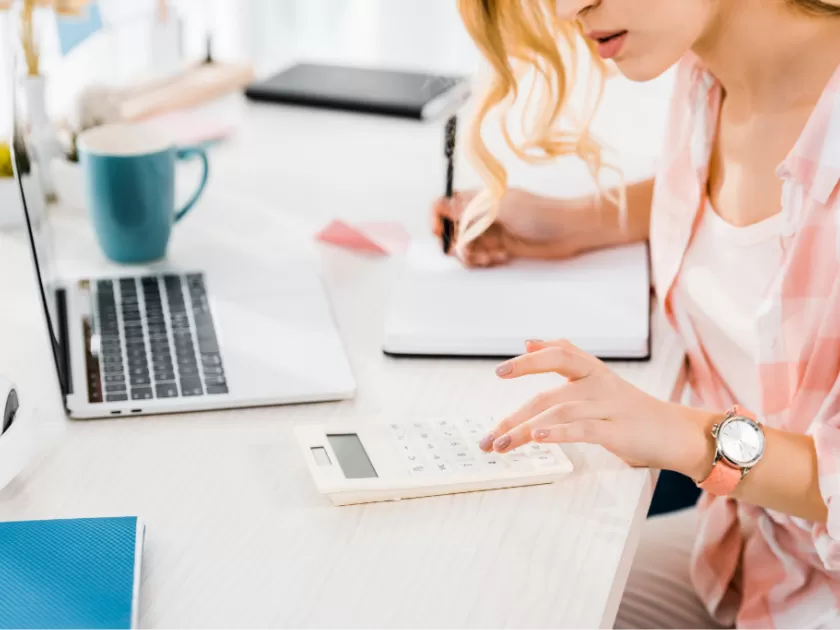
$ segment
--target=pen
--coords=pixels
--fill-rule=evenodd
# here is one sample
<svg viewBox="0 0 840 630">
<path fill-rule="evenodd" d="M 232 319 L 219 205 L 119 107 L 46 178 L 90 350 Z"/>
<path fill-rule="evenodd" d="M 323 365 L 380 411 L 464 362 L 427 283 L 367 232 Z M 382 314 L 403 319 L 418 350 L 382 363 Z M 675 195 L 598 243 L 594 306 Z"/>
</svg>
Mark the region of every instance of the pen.
<svg viewBox="0 0 840 630">
<path fill-rule="evenodd" d="M 453 116 L 446 122 L 445 139 L 445 156 L 447 160 L 446 186 L 445 193 L 446 198 L 451 200 L 453 196 L 454 164 L 454 158 L 457 130 L 457 117 Z M 442 217 L 442 240 L 444 253 L 448 254 L 450 250 L 454 233 L 454 225 L 452 220 L 447 217 Z"/>
<path fill-rule="evenodd" d="M 0 425 L 0 435 L 6 432 L 12 425 L 19 407 L 18 397 L 15 388 L 9 389 L 3 414 L 2 421 Z"/>
</svg>

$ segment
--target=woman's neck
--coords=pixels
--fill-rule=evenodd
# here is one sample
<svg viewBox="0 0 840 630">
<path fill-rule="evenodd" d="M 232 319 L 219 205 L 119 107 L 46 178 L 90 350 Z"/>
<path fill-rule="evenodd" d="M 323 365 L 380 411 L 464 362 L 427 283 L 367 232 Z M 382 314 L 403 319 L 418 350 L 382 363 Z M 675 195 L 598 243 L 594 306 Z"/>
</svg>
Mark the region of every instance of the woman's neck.
<svg viewBox="0 0 840 630">
<path fill-rule="evenodd" d="M 694 47 L 694 51 L 722 84 L 731 111 L 747 115 L 763 112 L 776 112 L 815 103 L 840 62 L 840 18 L 811 15 L 796 11 L 780 0 L 718 0 L 719 10 L 712 18 L 709 29 Z"/>
</svg>

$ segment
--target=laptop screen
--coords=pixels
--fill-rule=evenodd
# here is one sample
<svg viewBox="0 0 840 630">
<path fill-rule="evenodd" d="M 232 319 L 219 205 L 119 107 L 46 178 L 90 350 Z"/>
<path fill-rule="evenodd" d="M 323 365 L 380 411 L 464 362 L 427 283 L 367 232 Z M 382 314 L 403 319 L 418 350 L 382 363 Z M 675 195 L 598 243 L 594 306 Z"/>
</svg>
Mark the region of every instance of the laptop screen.
<svg viewBox="0 0 840 630">
<path fill-rule="evenodd" d="M 60 326 L 59 297 L 54 254 L 52 232 L 48 215 L 49 210 L 39 174 L 39 168 L 34 159 L 33 141 L 22 115 L 22 104 L 13 85 L 12 90 L 12 109 L 13 127 L 12 140 L 13 170 L 19 186 L 22 211 L 25 216 L 35 270 L 57 372 L 62 392 L 65 396 L 69 391 L 69 385 L 66 377 L 65 354 L 62 350 Z"/>
</svg>

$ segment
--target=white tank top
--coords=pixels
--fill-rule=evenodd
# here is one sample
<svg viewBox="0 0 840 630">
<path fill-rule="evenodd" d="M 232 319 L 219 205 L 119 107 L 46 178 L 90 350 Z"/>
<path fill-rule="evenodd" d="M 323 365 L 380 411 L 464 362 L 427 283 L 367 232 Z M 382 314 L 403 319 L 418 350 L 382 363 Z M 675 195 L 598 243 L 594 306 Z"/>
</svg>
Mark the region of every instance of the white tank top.
<svg viewBox="0 0 840 630">
<path fill-rule="evenodd" d="M 750 226 L 736 227 L 722 219 L 707 200 L 699 227 L 685 256 L 674 296 L 692 323 L 707 357 L 738 403 L 757 414 L 762 412 L 756 365 L 757 356 L 757 314 L 759 305 L 780 269 L 782 254 L 780 239 L 782 217 L 781 212 Z"/>
</svg>

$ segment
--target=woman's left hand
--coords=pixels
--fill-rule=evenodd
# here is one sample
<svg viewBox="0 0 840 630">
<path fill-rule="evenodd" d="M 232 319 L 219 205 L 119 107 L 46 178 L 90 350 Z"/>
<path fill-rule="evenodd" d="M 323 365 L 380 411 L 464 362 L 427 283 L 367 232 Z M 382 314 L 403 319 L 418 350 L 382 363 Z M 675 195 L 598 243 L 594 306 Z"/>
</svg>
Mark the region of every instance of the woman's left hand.
<svg viewBox="0 0 840 630">
<path fill-rule="evenodd" d="M 712 462 L 711 439 L 707 435 L 714 417 L 710 414 L 659 400 L 641 391 L 617 375 L 602 362 L 565 341 L 552 342 L 527 342 L 527 353 L 502 364 L 497 369 L 498 376 L 507 380 L 533 374 L 556 373 L 568 379 L 567 383 L 542 393 L 500 423 L 479 444 L 483 450 L 504 453 L 533 440 L 539 442 L 599 444 L 631 465 L 674 470 L 697 479 L 703 478 Z"/>
</svg>

